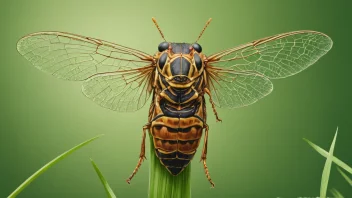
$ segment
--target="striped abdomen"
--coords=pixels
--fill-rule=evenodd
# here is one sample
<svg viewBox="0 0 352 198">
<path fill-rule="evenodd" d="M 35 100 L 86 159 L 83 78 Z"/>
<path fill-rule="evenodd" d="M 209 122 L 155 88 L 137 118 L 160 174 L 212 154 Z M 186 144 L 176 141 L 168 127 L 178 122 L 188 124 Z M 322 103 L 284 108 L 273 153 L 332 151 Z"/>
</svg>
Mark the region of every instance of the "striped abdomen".
<svg viewBox="0 0 352 198">
<path fill-rule="evenodd" d="M 163 98 L 154 113 L 155 117 L 152 119 L 150 131 L 152 136 L 155 149 L 155 153 L 162 163 L 172 175 L 178 175 L 191 161 L 199 145 L 202 133 L 204 123 L 203 106 L 203 98 L 199 99 L 198 94 L 195 90 L 190 91 L 180 94 L 176 94 L 169 90 L 165 90 L 160 94 Z"/>
</svg>

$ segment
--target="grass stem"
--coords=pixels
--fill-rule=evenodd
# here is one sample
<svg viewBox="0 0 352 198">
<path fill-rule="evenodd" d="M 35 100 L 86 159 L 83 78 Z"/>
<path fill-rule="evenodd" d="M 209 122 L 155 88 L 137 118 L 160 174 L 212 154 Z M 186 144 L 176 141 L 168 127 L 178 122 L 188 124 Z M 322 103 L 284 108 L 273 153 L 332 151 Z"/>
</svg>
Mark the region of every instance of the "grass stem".
<svg viewBox="0 0 352 198">
<path fill-rule="evenodd" d="M 149 183 L 149 198 L 158 198 L 162 197 L 173 198 L 191 198 L 191 182 L 190 184 L 191 176 L 190 178 L 191 172 L 191 164 L 186 167 L 179 175 L 175 176 L 171 175 L 167 170 L 160 162 L 158 158 L 155 154 L 155 150 L 152 137 L 150 135 L 150 159 L 149 157 L 150 162 Z"/>
<path fill-rule="evenodd" d="M 99 135 L 97 136 L 79 144 L 67 151 L 58 156 L 46 164 L 38 170 L 28 178 L 13 192 L 7 197 L 10 198 L 14 198 L 23 190 L 32 182 L 38 177 L 45 172 L 51 167 L 74 152 L 84 146 L 90 143 L 98 138 L 102 136 L 103 135 Z"/>
</svg>

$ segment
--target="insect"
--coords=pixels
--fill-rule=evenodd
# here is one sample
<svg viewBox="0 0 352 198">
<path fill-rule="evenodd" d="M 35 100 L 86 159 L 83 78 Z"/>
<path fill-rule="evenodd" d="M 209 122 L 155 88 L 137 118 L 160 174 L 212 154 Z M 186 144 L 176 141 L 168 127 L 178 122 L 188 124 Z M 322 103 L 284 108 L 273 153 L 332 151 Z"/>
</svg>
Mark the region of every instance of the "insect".
<svg viewBox="0 0 352 198">
<path fill-rule="evenodd" d="M 39 32 L 28 35 L 20 39 L 17 45 L 18 51 L 37 68 L 58 78 L 76 81 L 83 81 L 82 90 L 85 95 L 103 107 L 118 111 L 135 111 L 144 106 L 152 95 L 152 101 L 149 109 L 148 122 L 143 128 L 143 134 L 140 154 L 137 166 L 127 181 L 129 183 L 140 167 L 145 158 L 145 141 L 147 130 L 152 137 L 156 155 L 160 162 L 171 174 L 176 176 L 188 166 L 200 144 L 200 140 L 204 131 L 204 141 L 201 157 L 204 166 L 205 174 L 213 188 L 214 186 L 206 164 L 209 126 L 207 124 L 207 115 L 205 99 L 205 94 L 209 96 L 210 104 L 217 121 L 221 121 L 215 107 L 226 108 L 236 108 L 249 105 L 268 95 L 274 89 L 270 79 L 284 78 L 298 73 L 314 63 L 331 49 L 332 41 L 328 36 L 320 32 L 303 30 L 285 33 L 257 40 L 207 56 L 203 53 L 201 45 L 197 43 L 212 19 L 209 19 L 197 39 L 194 43 L 181 43 L 167 42 L 156 20 L 152 19 L 164 41 L 159 44 L 157 52 L 153 55 L 131 48 L 98 39 L 62 32 Z"/>
</svg>

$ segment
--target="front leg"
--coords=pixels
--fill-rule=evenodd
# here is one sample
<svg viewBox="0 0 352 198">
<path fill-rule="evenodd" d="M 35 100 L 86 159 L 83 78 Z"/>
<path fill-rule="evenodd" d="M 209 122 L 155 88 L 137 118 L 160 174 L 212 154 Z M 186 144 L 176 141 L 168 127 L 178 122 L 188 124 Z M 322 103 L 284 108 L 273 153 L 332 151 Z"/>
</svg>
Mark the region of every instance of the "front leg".
<svg viewBox="0 0 352 198">
<path fill-rule="evenodd" d="M 213 102 L 211 93 L 208 88 L 204 88 L 204 92 L 208 94 L 209 96 L 209 100 L 212 106 L 213 111 L 216 117 L 216 121 L 218 122 L 221 121 L 219 122 L 223 121 L 218 117 L 218 114 L 216 110 L 214 102 Z"/>
</svg>

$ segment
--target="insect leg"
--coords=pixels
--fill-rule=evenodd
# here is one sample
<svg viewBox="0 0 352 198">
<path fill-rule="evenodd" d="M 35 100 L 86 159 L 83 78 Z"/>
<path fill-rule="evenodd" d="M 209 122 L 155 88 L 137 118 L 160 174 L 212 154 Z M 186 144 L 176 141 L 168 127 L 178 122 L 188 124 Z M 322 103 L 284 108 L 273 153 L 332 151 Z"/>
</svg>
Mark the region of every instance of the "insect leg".
<svg viewBox="0 0 352 198">
<path fill-rule="evenodd" d="M 201 161 L 203 161 L 204 168 L 206 176 L 212 187 L 213 189 L 215 185 L 212 180 L 210 176 L 206 162 L 207 149 L 208 135 L 209 126 L 206 123 L 205 126 L 205 133 L 203 149 L 201 157 Z"/>
<path fill-rule="evenodd" d="M 218 114 L 216 110 L 215 105 L 212 99 L 212 96 L 208 88 L 204 88 L 204 92 L 208 94 L 209 96 L 209 100 L 212 106 L 213 111 L 216 117 L 217 122 L 220 121 L 220 122 L 222 121 L 218 116 Z"/>
<path fill-rule="evenodd" d="M 143 134 L 141 146 L 141 150 L 139 158 L 139 160 L 136 167 L 133 172 L 127 180 L 126 180 L 129 185 L 130 183 L 130 182 L 137 172 L 141 165 L 144 160 L 146 159 L 145 154 L 145 142 L 146 134 L 146 130 L 149 129 L 150 125 L 149 123 L 144 126 L 143 127 Z"/>
</svg>

